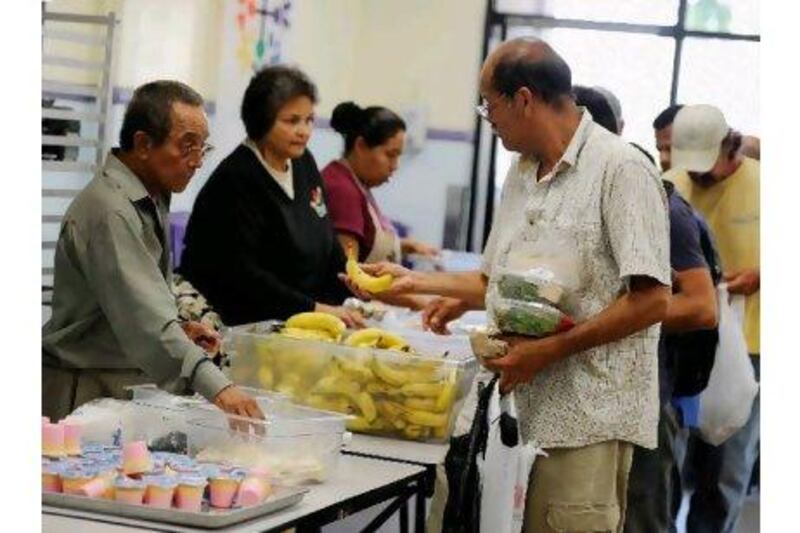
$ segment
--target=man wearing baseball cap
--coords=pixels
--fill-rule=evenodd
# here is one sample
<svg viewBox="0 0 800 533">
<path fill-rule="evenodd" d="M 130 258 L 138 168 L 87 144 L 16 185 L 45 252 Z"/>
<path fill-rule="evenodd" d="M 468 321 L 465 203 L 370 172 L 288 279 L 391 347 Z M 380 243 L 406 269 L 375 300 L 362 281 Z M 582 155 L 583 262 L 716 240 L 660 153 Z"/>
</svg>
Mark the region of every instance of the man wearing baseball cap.
<svg viewBox="0 0 800 533">
<path fill-rule="evenodd" d="M 759 375 L 760 267 L 760 210 L 759 205 L 760 163 L 743 155 L 741 151 L 742 135 L 729 127 L 721 111 L 712 105 L 689 105 L 679 110 L 672 125 L 671 152 L 672 169 L 664 178 L 673 182 L 679 191 L 706 219 L 716 237 L 729 293 L 746 295 L 745 334 L 757 379 Z M 733 530 L 743 502 L 757 454 L 760 427 L 759 400 L 757 395 L 747 424 L 722 445 L 714 447 L 693 436 L 690 441 L 686 459 L 686 469 L 695 480 L 695 488 L 687 522 L 687 531 L 729 532 Z"/>
</svg>

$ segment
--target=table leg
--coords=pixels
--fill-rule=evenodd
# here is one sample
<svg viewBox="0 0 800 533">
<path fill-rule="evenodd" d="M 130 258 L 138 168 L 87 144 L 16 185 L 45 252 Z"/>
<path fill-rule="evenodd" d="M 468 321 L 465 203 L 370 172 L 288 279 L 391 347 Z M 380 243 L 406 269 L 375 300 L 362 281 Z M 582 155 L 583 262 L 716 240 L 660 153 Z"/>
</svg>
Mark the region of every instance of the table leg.
<svg viewBox="0 0 800 533">
<path fill-rule="evenodd" d="M 423 483 L 421 480 L 417 482 L 416 502 L 415 511 L 415 533 L 425 533 L 426 523 L 426 505 L 425 488 Z"/>
<path fill-rule="evenodd" d="M 410 500 L 406 499 L 399 509 L 399 515 L 400 529 L 401 533 L 409 533 L 409 511 L 408 506 L 409 501 Z"/>
</svg>

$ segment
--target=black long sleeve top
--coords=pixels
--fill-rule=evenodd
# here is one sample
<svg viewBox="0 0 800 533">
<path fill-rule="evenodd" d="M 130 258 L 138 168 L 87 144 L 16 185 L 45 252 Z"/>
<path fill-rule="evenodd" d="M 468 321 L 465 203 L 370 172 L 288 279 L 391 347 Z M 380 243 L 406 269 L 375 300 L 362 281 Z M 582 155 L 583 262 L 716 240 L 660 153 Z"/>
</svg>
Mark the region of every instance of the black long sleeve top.
<svg viewBox="0 0 800 533">
<path fill-rule="evenodd" d="M 344 270 L 345 256 L 336 238 L 326 207 L 323 182 L 314 159 L 309 151 L 292 162 L 294 199 L 290 198 L 271 175 L 250 148 L 241 144 L 219 164 L 199 193 L 187 226 L 184 249 L 179 270 L 209 301 L 219 312 L 224 323 L 233 325 L 269 319 L 284 319 L 298 312 L 313 310 L 316 301 L 338 306 L 350 293 L 336 275 Z"/>
</svg>

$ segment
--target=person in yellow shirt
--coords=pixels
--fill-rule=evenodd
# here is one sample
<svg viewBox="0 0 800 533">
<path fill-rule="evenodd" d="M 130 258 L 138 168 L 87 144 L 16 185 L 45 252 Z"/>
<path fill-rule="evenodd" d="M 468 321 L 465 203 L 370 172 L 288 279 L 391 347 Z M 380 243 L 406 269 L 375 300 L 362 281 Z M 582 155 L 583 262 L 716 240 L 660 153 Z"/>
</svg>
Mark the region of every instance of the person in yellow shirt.
<svg viewBox="0 0 800 533">
<path fill-rule="evenodd" d="M 705 217 L 715 236 L 730 294 L 741 294 L 746 297 L 745 334 L 757 380 L 759 376 L 760 332 L 760 163 L 742 154 L 742 135 L 729 127 L 721 111 L 711 105 L 692 105 L 681 108 L 676 115 L 672 126 L 670 171 L 664 177 L 673 182 L 683 197 Z M 687 521 L 687 531 L 710 531 L 727 532 L 733 530 L 747 490 L 758 451 L 760 424 L 759 408 L 761 399 L 757 396 L 748 423 L 721 446 L 714 447 L 696 438 L 690 439 L 686 460 L 687 471 L 694 471 L 695 485 Z"/>
</svg>

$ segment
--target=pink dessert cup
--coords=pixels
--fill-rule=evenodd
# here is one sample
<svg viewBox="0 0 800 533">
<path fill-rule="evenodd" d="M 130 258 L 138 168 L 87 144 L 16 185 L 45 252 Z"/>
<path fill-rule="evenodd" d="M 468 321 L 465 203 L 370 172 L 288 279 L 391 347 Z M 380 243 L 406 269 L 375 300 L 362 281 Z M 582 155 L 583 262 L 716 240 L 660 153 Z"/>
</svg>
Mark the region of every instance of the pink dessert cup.
<svg viewBox="0 0 800 533">
<path fill-rule="evenodd" d="M 42 468 L 42 490 L 45 492 L 61 493 L 63 489 L 62 486 L 62 481 L 59 472 L 54 468 L 49 465 L 44 465 Z"/>
<path fill-rule="evenodd" d="M 229 476 L 221 476 L 209 479 L 210 505 L 216 508 L 228 508 L 232 507 L 235 498 L 239 489 L 241 481 Z"/>
<path fill-rule="evenodd" d="M 42 454 L 49 457 L 63 457 L 66 455 L 64 438 L 64 428 L 62 424 L 43 423 L 42 428 Z"/>
<path fill-rule="evenodd" d="M 108 483 L 106 479 L 101 477 L 98 477 L 84 484 L 78 489 L 78 494 L 85 497 L 100 499 L 104 497 L 108 487 Z"/>
<path fill-rule="evenodd" d="M 135 505 L 142 505 L 145 491 L 145 483 L 142 481 L 124 477 L 119 477 L 114 484 L 114 499 L 118 502 Z"/>
<path fill-rule="evenodd" d="M 150 453 L 147 447 L 146 442 L 142 441 L 127 442 L 123 447 L 122 454 L 122 470 L 126 475 L 137 474 L 143 474 L 152 470 L 152 462 L 150 457 Z"/>
<path fill-rule="evenodd" d="M 147 486 L 145 491 L 144 502 L 148 506 L 167 509 L 172 507 L 177 482 L 173 479 L 167 476 L 159 476 L 155 477 L 146 477 L 144 480 Z"/>
<path fill-rule="evenodd" d="M 81 490 L 84 485 L 94 480 L 97 476 L 93 472 L 71 471 L 66 471 L 61 474 L 62 490 L 63 493 L 73 495 L 81 495 Z"/>
<path fill-rule="evenodd" d="M 237 506 L 245 507 L 259 505 L 268 497 L 271 491 L 269 483 L 263 478 L 251 476 L 244 479 L 241 483 L 238 494 L 237 501 Z"/>
<path fill-rule="evenodd" d="M 82 454 L 81 442 L 82 427 L 78 424 L 70 422 L 61 422 L 64 429 L 64 445 L 66 454 L 72 456 L 78 456 Z"/>
<path fill-rule="evenodd" d="M 179 479 L 175 494 L 175 504 L 178 509 L 193 512 L 201 512 L 203 496 L 207 483 L 204 477 L 194 477 L 188 478 L 184 477 Z"/>
</svg>

